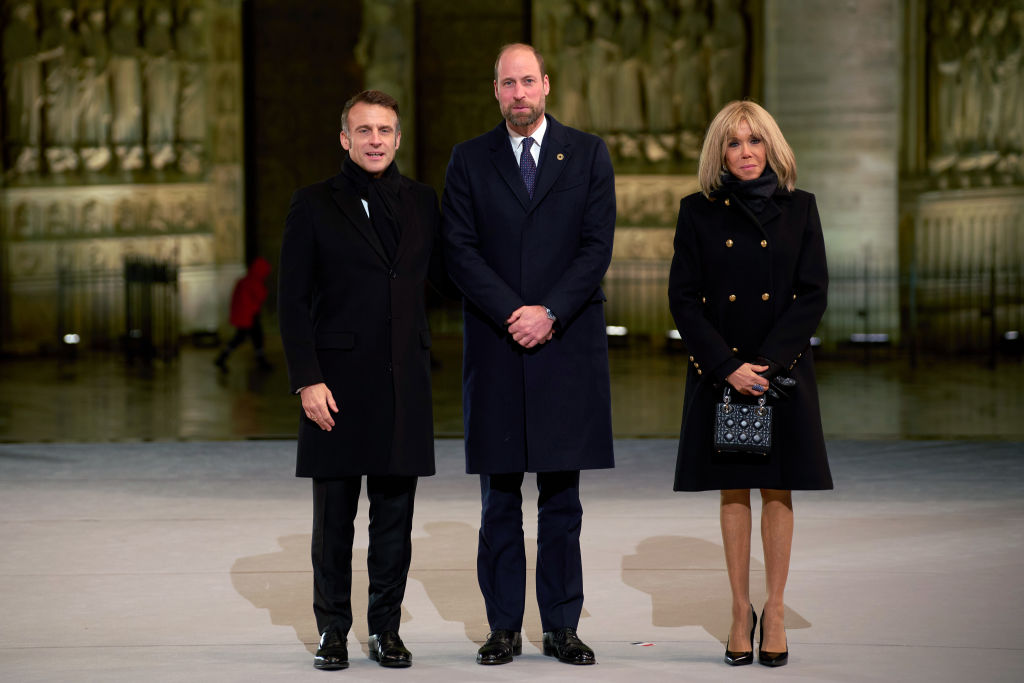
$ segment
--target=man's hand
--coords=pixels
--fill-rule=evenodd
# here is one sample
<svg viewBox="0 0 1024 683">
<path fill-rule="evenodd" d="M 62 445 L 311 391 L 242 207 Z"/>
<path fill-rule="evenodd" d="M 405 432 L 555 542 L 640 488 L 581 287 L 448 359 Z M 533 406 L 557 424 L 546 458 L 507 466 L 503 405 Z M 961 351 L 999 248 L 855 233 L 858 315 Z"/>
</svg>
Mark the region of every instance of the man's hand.
<svg viewBox="0 0 1024 683">
<path fill-rule="evenodd" d="M 307 417 L 318 425 L 322 430 L 329 431 L 336 425 L 330 411 L 338 414 L 339 410 L 334 399 L 332 393 L 324 383 L 319 383 L 302 388 L 300 393 L 303 409 Z"/>
<path fill-rule="evenodd" d="M 549 319 L 544 307 L 539 305 L 523 306 L 514 311 L 507 321 L 508 331 L 512 336 L 513 340 L 525 348 L 531 348 L 537 345 L 547 343 L 553 336 L 553 321 Z"/>
</svg>

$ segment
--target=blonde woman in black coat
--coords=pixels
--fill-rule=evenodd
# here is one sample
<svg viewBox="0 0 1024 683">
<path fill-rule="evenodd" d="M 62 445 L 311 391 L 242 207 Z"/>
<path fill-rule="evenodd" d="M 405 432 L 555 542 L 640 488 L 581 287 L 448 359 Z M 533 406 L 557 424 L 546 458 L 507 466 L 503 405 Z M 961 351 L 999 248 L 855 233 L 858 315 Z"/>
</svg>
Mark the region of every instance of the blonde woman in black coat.
<svg viewBox="0 0 1024 683">
<path fill-rule="evenodd" d="M 792 490 L 832 489 L 821 424 L 810 340 L 826 308 L 827 269 L 821 225 L 813 195 L 795 188 L 796 166 L 793 153 L 771 115 L 752 101 L 735 101 L 725 105 L 709 126 L 699 161 L 699 191 L 681 200 L 669 284 L 670 307 L 679 331 L 690 354 L 674 488 L 678 491 L 721 490 L 720 516 L 732 602 L 732 622 L 724 660 L 731 665 L 752 664 L 756 624 L 761 625 L 757 660 L 766 666 L 781 666 L 788 661 L 783 595 L 789 570 L 793 530 Z M 774 412 L 771 450 L 767 456 L 718 453 L 713 444 L 715 408 L 728 384 L 736 400 L 752 402 L 765 395 Z M 751 488 L 761 489 L 761 526 L 767 595 L 759 620 L 750 601 Z"/>
</svg>

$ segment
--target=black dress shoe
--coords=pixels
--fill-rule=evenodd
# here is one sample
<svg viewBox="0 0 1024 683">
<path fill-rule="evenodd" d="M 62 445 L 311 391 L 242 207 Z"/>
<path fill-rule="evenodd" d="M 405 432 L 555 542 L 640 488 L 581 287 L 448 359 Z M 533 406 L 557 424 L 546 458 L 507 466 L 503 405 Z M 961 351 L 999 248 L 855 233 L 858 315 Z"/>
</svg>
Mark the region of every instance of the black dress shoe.
<svg viewBox="0 0 1024 683">
<path fill-rule="evenodd" d="M 756 613 L 751 605 L 751 617 L 752 621 L 750 637 L 750 651 L 730 651 L 729 644 L 727 640 L 724 662 L 732 666 L 748 665 L 753 663 L 754 656 L 753 649 L 754 634 L 757 622 Z"/>
<path fill-rule="evenodd" d="M 570 627 L 565 627 L 549 632 L 543 632 L 543 655 L 556 657 L 559 661 L 576 665 L 588 665 L 595 664 L 596 660 L 593 650 L 579 639 L 574 628 Z"/>
<path fill-rule="evenodd" d="M 349 665 L 345 634 L 336 629 L 328 628 L 321 636 L 320 642 L 314 658 L 314 667 L 323 670 L 335 670 L 346 669 Z"/>
<path fill-rule="evenodd" d="M 411 666 L 412 655 L 404 644 L 396 631 L 385 631 L 377 635 L 371 635 L 368 642 L 369 656 L 371 660 L 379 662 L 382 667 L 395 668 L 402 668 Z"/>
<path fill-rule="evenodd" d="M 477 663 L 483 665 L 495 665 L 508 663 L 512 661 L 514 656 L 520 655 L 522 651 L 521 633 L 508 630 L 496 630 L 489 633 L 486 642 L 479 648 L 476 659 Z"/>
<path fill-rule="evenodd" d="M 764 612 L 762 611 L 761 619 L 762 623 L 762 627 L 759 638 L 758 655 L 758 660 L 760 664 L 771 667 L 778 667 L 786 665 L 788 661 L 788 642 L 786 651 L 778 652 L 768 652 L 762 649 L 764 632 Z"/>
</svg>

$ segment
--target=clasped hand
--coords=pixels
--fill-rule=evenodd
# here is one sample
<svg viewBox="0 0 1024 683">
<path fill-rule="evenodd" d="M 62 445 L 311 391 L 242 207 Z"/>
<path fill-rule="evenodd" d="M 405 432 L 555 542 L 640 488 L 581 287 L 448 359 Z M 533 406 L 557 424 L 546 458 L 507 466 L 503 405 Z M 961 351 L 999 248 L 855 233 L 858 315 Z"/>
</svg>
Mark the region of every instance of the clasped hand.
<svg viewBox="0 0 1024 683">
<path fill-rule="evenodd" d="M 760 396 L 766 392 L 769 386 L 768 380 L 760 374 L 766 372 L 770 367 L 766 365 L 753 365 L 749 363 L 743 363 L 740 367 L 729 375 L 726 379 L 731 386 L 737 391 L 742 394 L 753 396 Z M 755 385 L 761 387 L 760 392 L 754 389 Z"/>
<path fill-rule="evenodd" d="M 514 340 L 525 348 L 532 348 L 537 345 L 547 343 L 553 336 L 553 321 L 549 319 L 544 307 L 539 305 L 523 306 L 515 310 L 507 320 L 508 330 Z"/>
</svg>

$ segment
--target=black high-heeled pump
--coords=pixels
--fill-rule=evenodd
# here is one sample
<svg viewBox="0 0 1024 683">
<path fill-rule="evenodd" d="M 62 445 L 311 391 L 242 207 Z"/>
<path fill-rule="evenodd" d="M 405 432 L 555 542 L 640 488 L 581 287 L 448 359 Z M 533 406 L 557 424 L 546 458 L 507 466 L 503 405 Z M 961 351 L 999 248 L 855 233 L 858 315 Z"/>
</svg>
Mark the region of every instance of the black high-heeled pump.
<svg viewBox="0 0 1024 683">
<path fill-rule="evenodd" d="M 780 652 L 768 652 L 762 649 L 764 632 L 764 612 L 762 609 L 761 619 L 762 627 L 759 637 L 758 656 L 758 660 L 760 664 L 771 667 L 778 667 L 786 665 L 788 661 L 788 639 L 787 642 L 787 650 Z"/>
<path fill-rule="evenodd" d="M 729 650 L 729 642 L 727 638 L 726 650 L 724 658 L 724 662 L 732 666 L 748 665 L 753 663 L 754 657 L 753 647 L 754 641 L 754 634 L 757 622 L 757 616 L 751 604 L 751 615 L 752 623 L 750 637 L 750 651 L 733 651 Z"/>
</svg>

